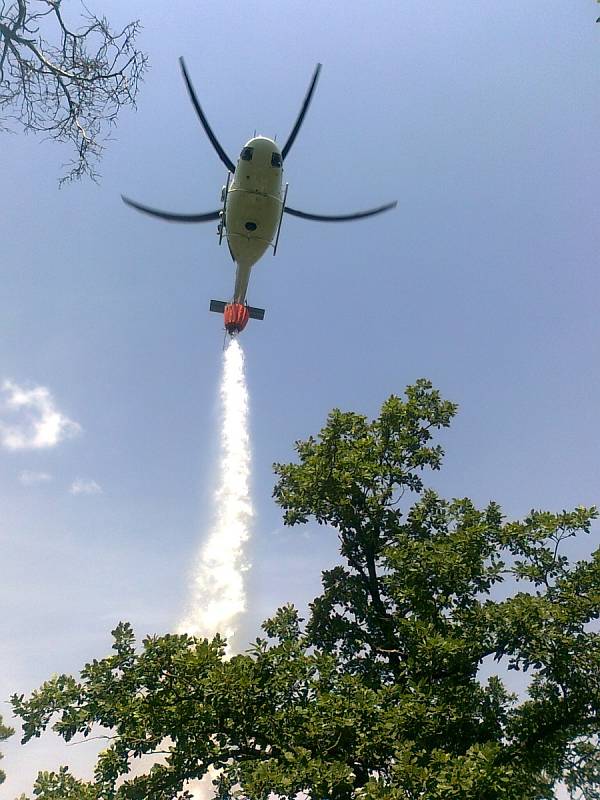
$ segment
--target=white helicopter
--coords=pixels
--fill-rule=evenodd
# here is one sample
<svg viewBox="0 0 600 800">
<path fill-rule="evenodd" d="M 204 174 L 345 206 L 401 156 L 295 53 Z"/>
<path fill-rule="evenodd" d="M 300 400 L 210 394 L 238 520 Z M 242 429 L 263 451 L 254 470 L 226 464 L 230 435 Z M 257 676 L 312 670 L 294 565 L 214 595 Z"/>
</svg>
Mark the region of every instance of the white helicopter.
<svg viewBox="0 0 600 800">
<path fill-rule="evenodd" d="M 183 59 L 180 57 L 180 65 L 192 104 L 209 139 L 228 171 L 226 183 L 221 192 L 222 209 L 205 213 L 185 214 L 166 212 L 143 205 L 123 196 L 123 201 L 137 210 L 168 221 L 195 223 L 219 220 L 217 230 L 220 245 L 226 239 L 230 253 L 236 265 L 235 287 L 231 303 L 211 300 L 210 310 L 224 314 L 225 329 L 232 336 L 245 328 L 249 318 L 263 320 L 265 310 L 248 306 L 246 298 L 248 284 L 252 267 L 271 245 L 275 256 L 284 212 L 303 219 L 327 222 L 348 221 L 372 216 L 394 208 L 398 202 L 389 203 L 369 210 L 334 216 L 309 213 L 292 208 L 286 204 L 288 186 L 282 183 L 283 164 L 298 134 L 315 90 L 321 67 L 317 65 L 298 117 L 286 143 L 281 150 L 274 140 L 257 135 L 244 144 L 236 166 L 225 152 L 213 132 L 197 98 Z"/>
</svg>

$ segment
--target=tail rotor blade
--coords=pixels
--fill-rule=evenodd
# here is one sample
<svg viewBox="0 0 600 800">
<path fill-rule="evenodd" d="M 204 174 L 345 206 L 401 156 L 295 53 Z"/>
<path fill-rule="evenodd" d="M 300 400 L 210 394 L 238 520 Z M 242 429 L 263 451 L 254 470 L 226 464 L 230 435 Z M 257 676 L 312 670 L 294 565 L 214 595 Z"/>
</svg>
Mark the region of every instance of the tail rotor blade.
<svg viewBox="0 0 600 800">
<path fill-rule="evenodd" d="M 375 208 L 355 213 L 340 215 L 322 215 L 304 212 L 287 206 L 284 207 L 284 212 L 297 217 L 305 219 L 326 222 L 339 222 L 356 220 L 376 215 L 396 207 L 397 201 L 392 202 Z"/>
<path fill-rule="evenodd" d="M 183 57 L 179 59 L 182 72 L 188 91 L 192 103 L 203 127 L 210 141 L 222 162 L 223 162 L 231 173 L 235 173 L 235 166 L 222 147 L 213 132 L 201 107 L 187 71 Z"/>
<path fill-rule="evenodd" d="M 220 217 L 220 210 L 213 211 L 199 214 L 183 214 L 168 212 L 152 208 L 138 203 L 122 195 L 122 200 L 128 205 L 143 213 L 165 220 L 173 222 L 196 223 L 218 220 Z"/>
<path fill-rule="evenodd" d="M 318 63 L 314 72 L 311 83 L 308 90 L 298 117 L 294 126 L 281 152 L 284 161 L 295 140 L 303 121 L 313 96 L 316 86 L 321 68 L 322 64 Z"/>
</svg>

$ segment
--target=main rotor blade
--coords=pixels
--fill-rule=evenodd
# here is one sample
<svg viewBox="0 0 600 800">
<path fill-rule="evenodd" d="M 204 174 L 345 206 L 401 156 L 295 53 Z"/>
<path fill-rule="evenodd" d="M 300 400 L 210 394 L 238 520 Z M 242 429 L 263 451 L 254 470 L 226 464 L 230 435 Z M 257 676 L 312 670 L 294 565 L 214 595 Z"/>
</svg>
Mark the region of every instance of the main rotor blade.
<svg viewBox="0 0 600 800">
<path fill-rule="evenodd" d="M 310 103 L 316 86 L 322 64 L 318 63 L 298 117 L 294 126 L 281 152 L 284 161 L 295 140 L 301 126 Z"/>
<path fill-rule="evenodd" d="M 395 201 L 376 208 L 364 211 L 341 215 L 321 215 L 304 212 L 287 206 L 284 207 L 284 212 L 297 217 L 305 219 L 327 222 L 332 222 L 349 221 L 369 217 L 386 211 L 396 207 L 398 201 Z"/>
<path fill-rule="evenodd" d="M 183 57 L 180 57 L 179 61 L 183 75 L 191 101 L 194 107 L 204 129 L 207 135 L 219 157 L 231 173 L 235 173 L 235 166 L 222 147 L 217 139 L 210 126 L 197 98 L 196 94 L 187 71 Z"/>
<path fill-rule="evenodd" d="M 162 211 L 157 209 L 140 204 L 122 195 L 121 195 L 123 202 L 139 211 L 165 220 L 174 222 L 197 223 L 218 220 L 220 216 L 220 210 L 199 214 L 182 214 Z"/>
</svg>

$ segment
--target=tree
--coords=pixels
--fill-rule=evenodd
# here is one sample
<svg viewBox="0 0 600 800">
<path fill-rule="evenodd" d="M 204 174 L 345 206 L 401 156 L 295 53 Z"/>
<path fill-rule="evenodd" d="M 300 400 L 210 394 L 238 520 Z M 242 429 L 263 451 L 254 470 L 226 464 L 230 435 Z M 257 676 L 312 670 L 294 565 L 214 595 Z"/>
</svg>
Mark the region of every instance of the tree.
<svg viewBox="0 0 600 800">
<path fill-rule="evenodd" d="M 10 737 L 14 733 L 13 729 L 3 724 L 2 718 L 0 715 L 0 741 L 3 741 Z M 4 783 L 6 775 L 4 771 L 0 768 L 0 784 Z M 0 753 L 0 759 L 4 758 L 3 757 L 2 753 Z"/>
<path fill-rule="evenodd" d="M 55 140 L 73 144 L 77 152 L 61 182 L 87 175 L 97 177 L 95 164 L 103 149 L 102 143 L 107 137 L 105 131 L 115 124 L 118 113 L 124 105 L 134 106 L 140 80 L 146 67 L 147 57 L 133 46 L 140 27 L 139 21 L 130 23 L 118 32 L 113 31 L 106 19 L 86 11 L 80 28 L 74 29 L 64 20 L 62 0 L 2 0 L 0 11 L 0 127 L 9 128 L 15 124 L 26 131 L 42 133 Z"/>
<path fill-rule="evenodd" d="M 296 443 L 298 462 L 274 465 L 278 479 L 274 492 L 288 526 L 317 520 L 326 536 L 339 536 L 341 564 L 323 573 L 323 593 L 313 601 L 306 625 L 292 605 L 279 609 L 247 653 L 225 660 L 223 640 L 200 640 L 183 635 L 146 638 L 138 650 L 131 627 L 123 622 L 114 632 L 113 655 L 84 666 L 79 679 L 63 675 L 50 680 L 28 698 L 13 696 L 14 710 L 23 720 L 25 742 L 50 726 L 68 741 L 77 736 L 107 735 L 107 749 L 98 758 L 94 782 L 77 784 L 73 794 L 56 792 L 68 771 L 40 776 L 36 790 L 39 800 L 72 797 L 165 800 L 175 797 L 187 779 L 202 777 L 210 766 L 218 770 L 217 795 L 265 798 L 271 793 L 290 799 L 302 790 L 313 798 L 419 800 L 541 800 L 552 797 L 555 782 L 565 780 L 572 797 L 599 798 L 600 635 L 589 626 L 600 614 L 600 548 L 591 558 L 571 564 L 561 550 L 563 541 L 589 532 L 597 510 L 583 508 L 555 513 L 533 510 L 523 521 L 506 521 L 495 502 L 480 510 L 469 499 L 445 500 L 425 485 L 425 469 L 439 470 L 444 452 L 432 439 L 436 430 L 449 425 L 456 409 L 424 380 L 407 389 L 406 398 L 389 397 L 376 420 L 334 410 L 318 436 Z M 486 657 L 525 674 L 530 682 L 525 700 L 510 693 L 498 675 L 480 683 L 477 671 Z M 164 756 L 144 776 L 126 779 L 130 765 L 144 753 Z M 521 590 L 500 598 L 497 589 L 507 577 Z"/>
</svg>

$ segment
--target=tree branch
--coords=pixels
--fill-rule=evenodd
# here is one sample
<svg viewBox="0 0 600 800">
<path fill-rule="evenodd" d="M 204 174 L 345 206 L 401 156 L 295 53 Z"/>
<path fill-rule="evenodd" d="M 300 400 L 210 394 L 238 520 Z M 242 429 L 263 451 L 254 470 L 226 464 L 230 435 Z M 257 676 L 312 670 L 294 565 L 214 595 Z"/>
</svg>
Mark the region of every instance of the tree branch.
<svg viewBox="0 0 600 800">
<path fill-rule="evenodd" d="M 95 178 L 94 162 L 102 153 L 103 130 L 114 123 L 121 108 L 127 105 L 134 107 L 139 84 L 147 65 L 147 57 L 133 46 L 140 27 L 139 22 L 130 23 L 117 33 L 112 32 L 107 21 L 89 13 L 85 7 L 87 24 L 78 32 L 69 29 L 61 14 L 57 0 L 18 0 L 6 9 L 4 2 L 0 14 L 0 109 L 9 112 L 7 117 L 27 130 L 50 134 L 55 140 L 70 143 L 76 147 L 77 156 L 61 182 L 87 174 Z"/>
</svg>

